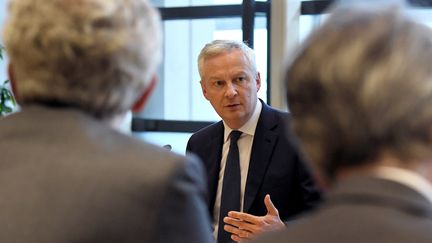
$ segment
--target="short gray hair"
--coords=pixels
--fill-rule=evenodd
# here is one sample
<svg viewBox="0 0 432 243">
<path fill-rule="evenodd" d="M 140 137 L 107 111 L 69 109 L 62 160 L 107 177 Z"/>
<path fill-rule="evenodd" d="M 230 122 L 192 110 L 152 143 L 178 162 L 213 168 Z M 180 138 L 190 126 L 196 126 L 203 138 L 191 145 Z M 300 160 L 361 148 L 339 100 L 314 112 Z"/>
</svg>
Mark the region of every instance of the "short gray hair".
<svg viewBox="0 0 432 243">
<path fill-rule="evenodd" d="M 311 35 L 290 66 L 286 74 L 288 104 L 293 116 L 293 128 L 297 135 L 302 146 L 314 165 L 331 179 L 337 169 L 374 162 L 384 152 L 389 152 L 403 161 L 408 162 L 418 160 L 430 155 L 432 150 L 432 31 L 427 27 L 408 19 L 400 9 L 391 8 L 371 9 L 341 8 L 336 10 L 324 25 Z"/>
<path fill-rule="evenodd" d="M 108 117 L 128 110 L 147 86 L 161 59 L 161 31 L 159 13 L 145 0 L 10 0 L 9 16 L 4 32 L 5 47 L 9 55 L 17 82 L 18 97 L 23 104 L 38 102 L 57 102 L 79 107 L 98 117 Z"/>
<path fill-rule="evenodd" d="M 208 59 L 219 55 L 224 53 L 228 53 L 237 50 L 241 51 L 244 55 L 249 63 L 249 67 L 255 76 L 257 73 L 257 69 L 256 65 L 255 54 L 253 50 L 249 46 L 242 42 L 233 40 L 214 40 L 213 42 L 207 43 L 201 51 L 198 57 L 198 67 L 199 73 L 202 79 L 202 68 L 204 61 Z"/>
</svg>

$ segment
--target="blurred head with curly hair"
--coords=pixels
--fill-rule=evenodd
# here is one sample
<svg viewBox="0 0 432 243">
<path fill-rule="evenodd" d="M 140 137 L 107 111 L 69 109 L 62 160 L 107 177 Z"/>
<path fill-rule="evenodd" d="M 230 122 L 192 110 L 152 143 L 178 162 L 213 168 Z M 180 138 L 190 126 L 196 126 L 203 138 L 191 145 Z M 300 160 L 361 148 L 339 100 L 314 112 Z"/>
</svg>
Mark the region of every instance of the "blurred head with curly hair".
<svg viewBox="0 0 432 243">
<path fill-rule="evenodd" d="M 9 14 L 3 34 L 5 44 L 11 63 L 10 73 L 13 78 L 15 95 L 22 106 L 35 103 L 57 104 L 79 108 L 98 118 L 105 119 L 124 113 L 133 107 L 139 108 L 154 86 L 156 69 L 161 59 L 161 43 L 160 18 L 158 12 L 144 0 L 11 0 L 9 8 Z"/>
</svg>

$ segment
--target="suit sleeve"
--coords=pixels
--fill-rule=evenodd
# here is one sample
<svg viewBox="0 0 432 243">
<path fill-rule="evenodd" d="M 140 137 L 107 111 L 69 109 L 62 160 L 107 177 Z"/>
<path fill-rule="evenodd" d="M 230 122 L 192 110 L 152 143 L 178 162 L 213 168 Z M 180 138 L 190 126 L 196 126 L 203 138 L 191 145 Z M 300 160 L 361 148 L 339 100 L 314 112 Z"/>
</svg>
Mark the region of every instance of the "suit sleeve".
<svg viewBox="0 0 432 243">
<path fill-rule="evenodd" d="M 193 134 L 189 139 L 187 143 L 186 150 L 185 152 L 187 156 L 188 155 L 193 154 L 199 158 L 200 158 L 198 154 L 196 153 L 198 152 L 197 149 L 198 149 L 196 145 L 199 144 L 199 140 L 200 140 L 197 135 L 198 134 Z M 202 162 L 201 160 L 200 162 Z"/>
<path fill-rule="evenodd" d="M 192 152 L 192 149 L 191 138 L 190 138 L 187 143 L 186 149 L 185 153 L 187 154 Z"/>
<path fill-rule="evenodd" d="M 157 240 L 154 242 L 167 243 L 177 242 L 182 243 L 188 243 L 195 242 L 206 243 L 214 242 L 211 230 L 211 225 L 205 201 L 206 193 L 206 184 L 204 176 L 204 172 L 201 163 L 194 157 L 188 157 L 170 183 L 166 198 L 163 201 L 162 212 L 160 218 L 160 224 L 156 227 L 157 231 L 156 236 Z"/>
</svg>

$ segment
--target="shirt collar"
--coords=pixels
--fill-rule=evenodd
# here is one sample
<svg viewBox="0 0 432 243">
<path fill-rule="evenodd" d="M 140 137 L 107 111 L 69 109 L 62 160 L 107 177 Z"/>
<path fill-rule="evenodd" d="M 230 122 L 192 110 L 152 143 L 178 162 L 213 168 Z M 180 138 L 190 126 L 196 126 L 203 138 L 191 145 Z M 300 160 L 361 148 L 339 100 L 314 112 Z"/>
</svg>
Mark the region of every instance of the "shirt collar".
<svg viewBox="0 0 432 243">
<path fill-rule="evenodd" d="M 395 167 L 385 166 L 381 166 L 374 170 L 374 174 L 380 178 L 386 179 L 400 183 L 408 187 L 413 189 L 421 194 L 428 199 L 428 201 L 432 203 L 432 184 L 424 178 L 416 173 L 405 169 Z"/>
<path fill-rule="evenodd" d="M 259 118 L 262 109 L 262 105 L 259 99 L 257 99 L 255 108 L 253 113 L 249 120 L 241 127 L 238 130 L 245 134 L 247 134 L 253 136 L 255 132 Z M 233 129 L 231 129 L 223 120 L 224 130 L 224 141 L 225 143 L 228 139 L 229 135 Z"/>
</svg>

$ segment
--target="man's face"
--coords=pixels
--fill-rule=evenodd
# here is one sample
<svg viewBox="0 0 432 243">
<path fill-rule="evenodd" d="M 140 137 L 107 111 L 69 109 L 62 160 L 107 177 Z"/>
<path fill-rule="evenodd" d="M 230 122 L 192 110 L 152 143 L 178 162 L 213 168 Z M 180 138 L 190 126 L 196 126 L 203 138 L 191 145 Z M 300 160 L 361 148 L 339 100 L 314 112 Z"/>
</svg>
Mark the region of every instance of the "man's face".
<svg viewBox="0 0 432 243">
<path fill-rule="evenodd" d="M 238 50 L 229 52 L 223 53 L 214 57 L 209 58 L 202 63 L 202 76 L 201 85 L 204 96 L 211 104 L 220 117 L 225 121 L 230 128 L 234 129 L 238 129 L 248 121 L 256 107 L 257 93 L 261 85 L 259 73 L 255 74 L 243 53 Z"/>
</svg>

